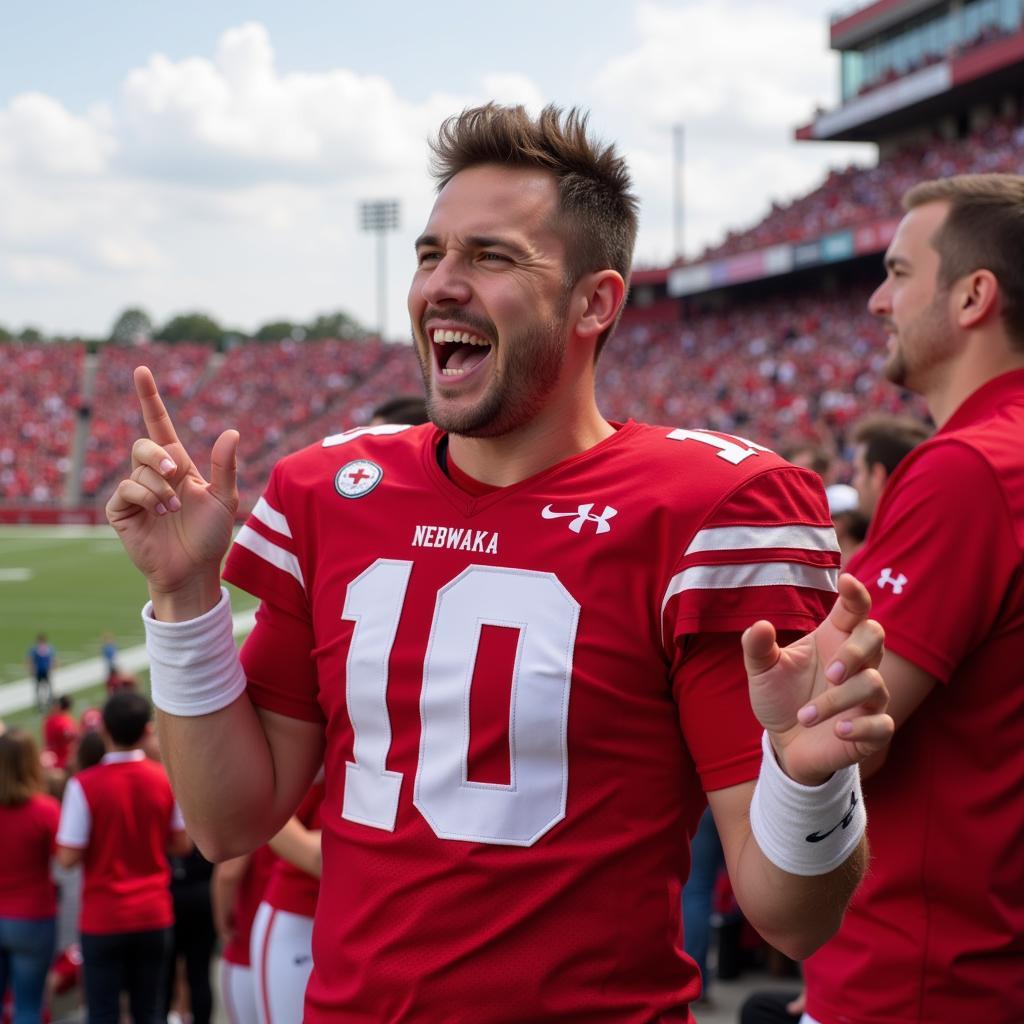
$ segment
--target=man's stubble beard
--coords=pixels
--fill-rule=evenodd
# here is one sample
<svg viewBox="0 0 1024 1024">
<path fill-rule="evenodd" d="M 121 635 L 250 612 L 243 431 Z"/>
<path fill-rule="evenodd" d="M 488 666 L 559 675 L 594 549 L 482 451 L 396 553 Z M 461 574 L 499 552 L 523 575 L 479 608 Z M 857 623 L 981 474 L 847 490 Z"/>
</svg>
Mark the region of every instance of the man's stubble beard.
<svg viewBox="0 0 1024 1024">
<path fill-rule="evenodd" d="M 939 290 L 927 308 L 901 332 L 896 334 L 893 349 L 882 369 L 883 376 L 895 385 L 920 393 L 926 388 L 930 371 L 944 362 L 955 350 L 948 318 L 948 290 Z"/>
<path fill-rule="evenodd" d="M 504 365 L 492 367 L 492 378 L 486 391 L 475 405 L 461 409 L 447 408 L 443 394 L 439 398 L 433 387 L 433 355 L 429 341 L 426 356 L 419 356 L 429 418 L 440 429 L 451 434 L 481 438 L 502 436 L 528 423 L 536 416 L 559 381 L 567 348 L 563 314 L 556 321 L 540 324 L 502 340 L 501 346 L 504 351 Z M 497 359 L 497 350 L 486 358 Z"/>
</svg>

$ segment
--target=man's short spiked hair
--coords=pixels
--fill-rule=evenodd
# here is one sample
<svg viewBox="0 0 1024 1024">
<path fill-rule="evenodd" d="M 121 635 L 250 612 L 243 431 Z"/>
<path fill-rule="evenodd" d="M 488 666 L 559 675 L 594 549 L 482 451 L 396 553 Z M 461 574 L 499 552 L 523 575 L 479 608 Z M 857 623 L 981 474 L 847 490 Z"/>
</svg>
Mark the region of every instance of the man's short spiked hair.
<svg viewBox="0 0 1024 1024">
<path fill-rule="evenodd" d="M 553 226 L 565 243 L 567 285 L 571 287 L 586 273 L 606 269 L 617 270 L 628 283 L 637 229 L 637 204 L 626 163 L 611 144 L 604 144 L 587 136 L 587 115 L 576 107 L 566 111 L 548 104 L 535 119 L 521 106 L 508 106 L 491 103 L 465 110 L 445 120 L 432 144 L 431 170 L 440 191 L 456 174 L 473 166 L 493 164 L 506 167 L 550 171 L 558 181 L 558 222 Z"/>
</svg>

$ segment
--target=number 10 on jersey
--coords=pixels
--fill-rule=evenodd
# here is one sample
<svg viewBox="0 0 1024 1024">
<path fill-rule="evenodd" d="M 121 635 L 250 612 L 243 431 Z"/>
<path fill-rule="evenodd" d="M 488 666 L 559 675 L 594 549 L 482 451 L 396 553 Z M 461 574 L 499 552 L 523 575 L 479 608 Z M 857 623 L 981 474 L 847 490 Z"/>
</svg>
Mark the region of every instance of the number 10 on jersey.
<svg viewBox="0 0 1024 1024">
<path fill-rule="evenodd" d="M 567 722 L 574 649 L 580 606 L 552 573 L 472 564 L 438 591 L 423 667 L 420 700 L 421 736 L 412 802 L 439 838 L 529 847 L 565 816 L 568 785 Z M 392 736 L 387 701 L 390 657 L 403 613 L 414 562 L 379 559 L 351 583 L 347 590 L 342 617 L 355 623 L 346 666 L 346 700 L 353 731 L 353 760 L 347 763 L 342 818 L 393 832 L 404 775 L 385 768 Z M 519 635 L 512 680 L 509 727 L 510 785 L 470 781 L 467 775 L 470 721 L 470 694 L 481 629 L 485 625 L 515 628 Z"/>
</svg>

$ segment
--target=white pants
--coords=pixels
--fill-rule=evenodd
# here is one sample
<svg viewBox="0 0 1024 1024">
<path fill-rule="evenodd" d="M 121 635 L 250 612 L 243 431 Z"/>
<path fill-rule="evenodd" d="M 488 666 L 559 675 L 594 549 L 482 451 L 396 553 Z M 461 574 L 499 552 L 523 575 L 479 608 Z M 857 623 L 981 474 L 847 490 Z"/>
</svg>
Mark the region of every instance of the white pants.
<svg viewBox="0 0 1024 1024">
<path fill-rule="evenodd" d="M 221 959 L 219 965 L 219 983 L 222 1003 L 230 1024 L 259 1024 L 255 983 L 255 972 L 249 967 L 238 965 Z"/>
<path fill-rule="evenodd" d="M 798 1024 L 820 1024 L 816 1020 L 806 1013 L 803 1013 Z"/>
<path fill-rule="evenodd" d="M 313 965 L 311 947 L 313 919 L 273 908 L 265 902 L 260 904 L 253 923 L 251 938 L 251 962 L 254 975 L 259 1024 L 296 1024 L 303 1019 L 304 994 Z"/>
</svg>

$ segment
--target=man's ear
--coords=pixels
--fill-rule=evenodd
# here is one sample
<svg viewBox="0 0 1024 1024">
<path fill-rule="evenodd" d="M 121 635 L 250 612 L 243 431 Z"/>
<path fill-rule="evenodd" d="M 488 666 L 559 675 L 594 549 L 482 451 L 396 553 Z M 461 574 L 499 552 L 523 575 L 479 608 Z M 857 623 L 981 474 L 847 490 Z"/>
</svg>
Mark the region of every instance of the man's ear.
<svg viewBox="0 0 1024 1024">
<path fill-rule="evenodd" d="M 986 269 L 979 269 L 965 276 L 954 285 L 955 312 L 960 326 L 966 329 L 976 328 L 981 325 L 989 318 L 999 313 L 1001 302 L 1001 296 L 998 282 L 994 274 Z"/>
<path fill-rule="evenodd" d="M 614 323 L 626 296 L 626 287 L 623 278 L 617 271 L 606 269 L 584 275 L 573 289 L 573 306 L 577 314 L 573 325 L 575 335 L 596 340 Z"/>
</svg>

